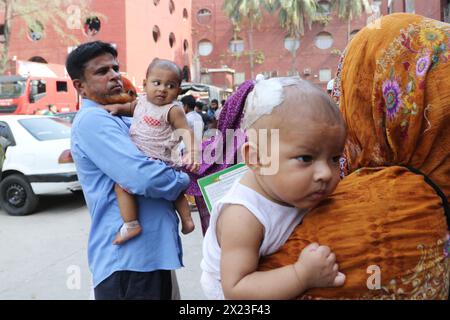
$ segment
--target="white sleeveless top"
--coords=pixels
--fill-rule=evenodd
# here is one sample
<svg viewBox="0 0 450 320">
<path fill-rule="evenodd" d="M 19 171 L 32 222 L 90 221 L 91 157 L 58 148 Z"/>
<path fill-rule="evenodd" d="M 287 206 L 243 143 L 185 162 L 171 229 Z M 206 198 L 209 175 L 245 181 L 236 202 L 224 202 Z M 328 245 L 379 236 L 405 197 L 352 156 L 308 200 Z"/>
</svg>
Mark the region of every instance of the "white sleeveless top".
<svg viewBox="0 0 450 320">
<path fill-rule="evenodd" d="M 159 159 L 171 165 L 177 166 L 181 165 L 181 160 L 177 147 L 180 141 L 175 140 L 173 134 L 173 129 L 168 120 L 169 111 L 174 107 L 183 107 L 176 101 L 166 105 L 160 106 L 155 105 L 148 101 L 146 95 L 138 96 L 138 102 L 135 109 L 132 122 L 129 133 L 132 140 L 145 155 L 152 158 Z"/>
<path fill-rule="evenodd" d="M 217 241 L 216 232 L 216 224 L 222 208 L 227 204 L 237 204 L 246 207 L 258 220 L 264 226 L 264 237 L 260 247 L 259 256 L 267 256 L 277 251 L 286 241 L 297 225 L 301 222 L 306 210 L 301 211 L 294 207 L 289 207 L 278 204 L 271 201 L 252 189 L 236 181 L 228 192 L 213 208 L 210 219 L 210 223 L 203 242 L 203 258 L 200 265 L 203 272 L 201 281 L 203 289 L 208 299 L 223 299 L 223 293 L 220 283 L 220 264 L 221 250 Z"/>
</svg>

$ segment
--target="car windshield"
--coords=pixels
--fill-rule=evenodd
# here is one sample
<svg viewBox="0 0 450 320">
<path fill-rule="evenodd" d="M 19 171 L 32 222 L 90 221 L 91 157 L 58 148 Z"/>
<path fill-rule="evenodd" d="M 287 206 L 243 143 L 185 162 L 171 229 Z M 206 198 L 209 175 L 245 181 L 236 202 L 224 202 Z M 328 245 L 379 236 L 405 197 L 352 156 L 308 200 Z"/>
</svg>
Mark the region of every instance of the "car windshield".
<svg viewBox="0 0 450 320">
<path fill-rule="evenodd" d="M 63 139 L 70 138 L 71 123 L 62 119 L 57 118 L 53 117 L 44 117 L 42 118 L 23 119 L 18 121 L 26 130 L 38 140 L 42 141 L 51 140 Z"/>
<path fill-rule="evenodd" d="M 20 96 L 24 93 L 25 89 L 25 81 L 18 80 L 20 81 L 8 82 L 0 82 L 0 99 L 3 99 L 16 98 Z"/>
</svg>

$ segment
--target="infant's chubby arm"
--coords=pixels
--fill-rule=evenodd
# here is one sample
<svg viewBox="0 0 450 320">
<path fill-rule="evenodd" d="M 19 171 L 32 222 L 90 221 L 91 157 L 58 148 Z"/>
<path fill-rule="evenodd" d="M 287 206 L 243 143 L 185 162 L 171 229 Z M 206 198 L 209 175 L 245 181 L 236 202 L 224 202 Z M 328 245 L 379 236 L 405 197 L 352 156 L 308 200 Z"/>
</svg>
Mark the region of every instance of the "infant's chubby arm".
<svg viewBox="0 0 450 320">
<path fill-rule="evenodd" d="M 227 299 L 294 299 L 309 288 L 325 286 L 342 286 L 345 280 L 345 276 L 339 272 L 334 255 L 328 247 L 320 246 L 316 243 L 308 245 L 300 255 L 298 261 L 293 264 L 267 271 L 257 271 L 259 259 L 259 249 L 264 236 L 264 227 L 258 220 L 247 208 L 240 205 L 227 205 L 223 210 L 217 222 L 217 239 L 221 249 L 221 278 L 224 294 Z"/>
</svg>

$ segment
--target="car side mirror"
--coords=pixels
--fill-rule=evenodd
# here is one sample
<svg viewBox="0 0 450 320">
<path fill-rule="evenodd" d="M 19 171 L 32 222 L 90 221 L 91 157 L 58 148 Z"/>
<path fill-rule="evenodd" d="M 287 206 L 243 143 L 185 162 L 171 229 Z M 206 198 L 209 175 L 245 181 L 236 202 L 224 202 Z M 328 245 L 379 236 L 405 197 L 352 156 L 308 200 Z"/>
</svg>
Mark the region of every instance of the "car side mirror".
<svg viewBox="0 0 450 320">
<path fill-rule="evenodd" d="M 11 145 L 12 145 L 12 142 L 8 139 L 2 136 L 0 136 L 0 143 L 1 149 L 2 149 L 4 153 L 6 153 L 6 149 Z"/>
</svg>

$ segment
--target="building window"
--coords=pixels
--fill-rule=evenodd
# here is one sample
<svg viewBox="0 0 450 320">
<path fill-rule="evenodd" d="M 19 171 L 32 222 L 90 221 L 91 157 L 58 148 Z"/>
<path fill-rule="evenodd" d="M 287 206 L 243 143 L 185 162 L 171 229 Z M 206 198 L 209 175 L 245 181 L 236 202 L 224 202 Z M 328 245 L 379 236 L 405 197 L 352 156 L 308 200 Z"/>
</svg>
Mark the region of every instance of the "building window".
<svg viewBox="0 0 450 320">
<path fill-rule="evenodd" d="M 414 0 L 404 0 L 404 2 L 405 12 L 410 13 L 415 13 L 415 5 Z"/>
<path fill-rule="evenodd" d="M 175 5 L 173 1 L 174 0 L 170 0 L 169 3 L 169 10 L 170 14 L 174 14 L 173 13 L 175 10 Z"/>
<path fill-rule="evenodd" d="M 211 75 L 209 74 L 202 74 L 201 77 L 200 82 L 204 84 L 211 84 Z"/>
<path fill-rule="evenodd" d="M 295 52 L 300 47 L 300 43 L 299 39 L 291 37 L 286 37 L 284 40 L 284 45 L 285 49 L 286 49 L 291 52 Z"/>
<path fill-rule="evenodd" d="M 29 26 L 28 35 L 30 40 L 34 41 L 38 41 L 42 39 L 44 30 L 44 28 L 41 22 L 37 21 L 36 21 L 31 25 Z"/>
<path fill-rule="evenodd" d="M 183 80 L 188 82 L 189 80 L 190 82 L 190 70 L 188 66 L 184 66 L 182 70 L 182 78 Z"/>
<path fill-rule="evenodd" d="M 331 47 L 333 43 L 333 38 L 331 34 L 327 32 L 321 32 L 316 36 L 314 41 L 317 48 L 322 49 L 327 49 Z"/>
<path fill-rule="evenodd" d="M 319 74 L 319 81 L 322 82 L 327 82 L 331 80 L 331 69 L 320 69 Z"/>
<path fill-rule="evenodd" d="M 47 60 L 40 56 L 34 56 L 30 58 L 29 57 L 28 61 L 33 62 L 42 63 L 46 63 L 44 64 L 48 63 Z"/>
<path fill-rule="evenodd" d="M 212 14 L 210 10 L 205 8 L 201 9 L 200 9 L 197 14 L 197 21 L 201 24 L 208 24 L 211 20 Z"/>
<path fill-rule="evenodd" d="M 94 16 L 95 17 L 90 17 L 86 18 L 83 28 L 84 32 L 86 36 L 93 36 L 97 34 L 100 31 L 101 25 L 100 19 L 98 17 Z"/>
<path fill-rule="evenodd" d="M 67 82 L 65 81 L 56 81 L 56 91 L 59 92 L 67 92 L 68 90 L 67 86 Z"/>
<path fill-rule="evenodd" d="M 244 51 L 244 42 L 242 39 L 238 38 L 236 39 L 234 39 L 229 42 L 229 50 L 233 53 L 240 53 Z"/>
<path fill-rule="evenodd" d="M 387 9 L 388 14 L 392 14 L 393 12 L 393 8 L 394 10 L 393 6 L 394 4 L 392 0 L 388 0 L 388 4 Z"/>
<path fill-rule="evenodd" d="M 175 42 L 175 37 L 174 33 L 170 33 L 169 38 L 169 44 L 171 48 L 174 46 Z"/>
<path fill-rule="evenodd" d="M 189 16 L 188 17 L 188 12 L 186 8 L 184 8 L 183 11 L 183 19 L 186 20 L 187 20 Z"/>
<path fill-rule="evenodd" d="M 153 4 L 156 6 L 159 4 L 160 0 L 153 0 Z"/>
<path fill-rule="evenodd" d="M 327 16 L 331 14 L 331 3 L 328 1 L 322 0 L 318 2 L 319 6 L 318 11 L 318 13 L 322 15 Z"/>
<path fill-rule="evenodd" d="M 443 13 L 444 17 L 443 21 L 447 23 L 450 23 L 450 1 L 447 0 L 447 3 L 445 4 L 444 5 Z"/>
<path fill-rule="evenodd" d="M 234 75 L 234 85 L 237 86 L 241 84 L 245 81 L 245 72 L 236 72 Z"/>
<path fill-rule="evenodd" d="M 189 47 L 189 44 L 187 40 L 184 40 L 183 42 L 183 46 L 184 52 L 188 52 L 187 51 Z"/>
<path fill-rule="evenodd" d="M 353 30 L 350 34 L 350 41 L 359 31 L 359 29 L 355 29 L 357 30 Z"/>
<path fill-rule="evenodd" d="M 201 40 L 198 45 L 198 51 L 199 55 L 203 56 L 207 56 L 211 54 L 213 50 L 213 44 L 208 40 Z"/>
<path fill-rule="evenodd" d="M 0 43 L 6 42 L 5 41 L 5 37 L 4 32 L 5 32 L 4 28 L 4 24 L 0 24 Z"/>
<path fill-rule="evenodd" d="M 159 39 L 161 35 L 159 27 L 156 24 L 153 28 L 152 34 L 153 32 L 153 38 L 156 43 Z"/>
</svg>

